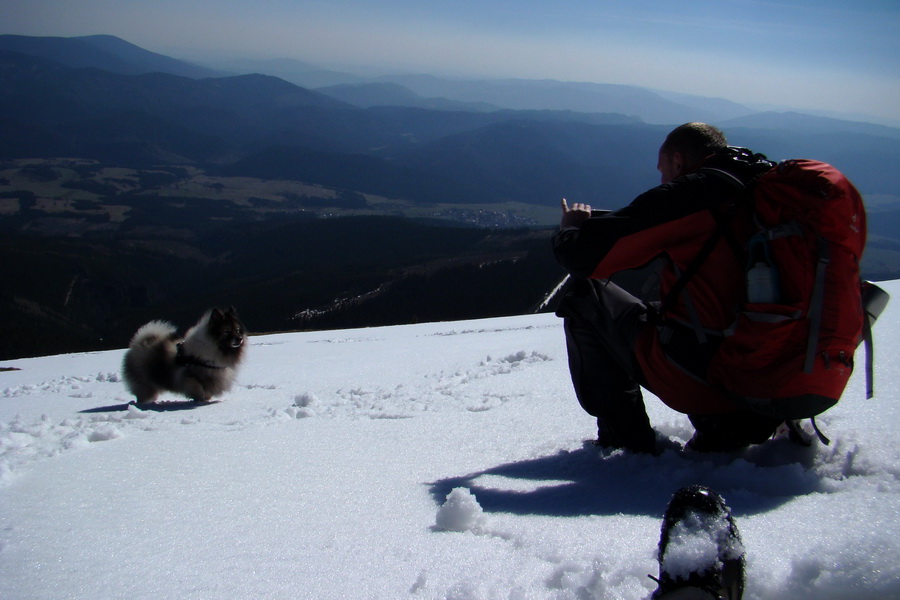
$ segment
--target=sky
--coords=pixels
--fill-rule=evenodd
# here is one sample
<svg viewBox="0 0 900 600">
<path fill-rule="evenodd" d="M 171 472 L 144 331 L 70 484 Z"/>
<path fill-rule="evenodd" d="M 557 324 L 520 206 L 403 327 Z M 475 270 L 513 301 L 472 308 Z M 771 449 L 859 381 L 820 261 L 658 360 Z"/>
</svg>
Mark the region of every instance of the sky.
<svg viewBox="0 0 900 600">
<path fill-rule="evenodd" d="M 218 58 L 290 58 L 336 68 L 375 67 L 390 72 L 418 72 L 469 77 L 506 77 L 629 84 L 753 103 L 869 114 L 895 120 L 900 113 L 900 2 L 893 0 L 693 0 L 684 3 L 667 0 L 572 0 L 566 3 L 544 0 L 442 0 L 426 2 L 419 0 L 315 0 L 155 0 L 0 0 L 0 33 L 57 36 L 111 34 L 161 54 L 195 60 Z"/>
</svg>

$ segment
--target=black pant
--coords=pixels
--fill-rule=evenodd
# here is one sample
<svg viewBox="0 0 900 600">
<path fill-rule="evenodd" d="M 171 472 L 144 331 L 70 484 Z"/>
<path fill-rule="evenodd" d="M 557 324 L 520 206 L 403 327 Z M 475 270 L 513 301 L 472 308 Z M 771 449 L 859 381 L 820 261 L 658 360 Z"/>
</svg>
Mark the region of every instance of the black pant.
<svg viewBox="0 0 900 600">
<path fill-rule="evenodd" d="M 599 444 L 603 446 L 653 453 L 655 446 L 655 434 L 648 420 L 640 386 L 647 387 L 646 380 L 635 355 L 636 338 L 645 327 L 653 327 L 657 305 L 640 299 L 607 280 L 585 280 L 572 278 L 556 314 L 564 319 L 570 373 L 577 398 L 584 410 L 597 419 Z M 731 450 L 767 440 L 783 420 L 745 410 L 717 415 L 688 415 L 697 432 L 691 446 L 703 450 Z"/>
<path fill-rule="evenodd" d="M 640 331 L 647 325 L 650 306 L 615 284 L 604 280 L 590 280 L 572 279 L 557 311 L 557 315 L 563 317 L 571 377 L 577 398 L 584 410 L 597 418 L 599 443 L 604 446 L 651 452 L 655 449 L 655 436 L 646 413 L 640 388 L 645 382 L 634 352 L 635 342 Z"/>
</svg>

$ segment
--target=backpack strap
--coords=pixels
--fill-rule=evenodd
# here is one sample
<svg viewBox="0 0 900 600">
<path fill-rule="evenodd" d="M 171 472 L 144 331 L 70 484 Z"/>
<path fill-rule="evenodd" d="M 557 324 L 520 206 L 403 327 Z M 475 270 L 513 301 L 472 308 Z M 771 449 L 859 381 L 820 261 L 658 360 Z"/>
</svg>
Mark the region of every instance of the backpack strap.
<svg viewBox="0 0 900 600">
<path fill-rule="evenodd" d="M 890 297 L 885 291 L 870 281 L 862 281 L 861 286 L 862 299 L 864 312 L 862 340 L 865 345 L 866 359 L 865 363 L 867 400 L 874 396 L 874 349 L 872 326 L 888 304 Z"/>
<path fill-rule="evenodd" d="M 737 257 L 739 263 L 743 263 L 742 252 L 728 225 L 734 211 L 729 214 L 723 214 L 714 205 L 708 208 L 716 223 L 716 227 L 699 251 L 692 262 L 683 273 L 677 274 L 679 278 L 662 300 L 659 311 L 660 315 L 664 314 L 674 303 L 684 290 L 689 282 L 712 253 L 720 239 L 724 236 Z M 747 188 L 741 180 L 728 172 L 717 168 L 703 168 L 702 171 L 725 181 L 735 187 L 738 196 L 745 195 Z M 687 177 L 696 177 L 696 174 L 692 174 Z"/>
<path fill-rule="evenodd" d="M 865 367 L 866 389 L 866 398 L 870 399 L 874 397 L 874 350 L 873 337 L 870 319 L 866 316 L 863 321 L 863 335 L 862 335 L 865 351 Z"/>
<path fill-rule="evenodd" d="M 802 429 L 798 420 L 789 419 L 784 422 L 789 434 L 789 438 L 792 442 L 809 448 L 813 442 L 812 436 Z M 826 446 L 830 445 L 831 440 L 826 436 L 822 432 L 815 421 L 815 417 L 811 417 L 810 420 L 817 437 Z"/>
<path fill-rule="evenodd" d="M 685 271 L 679 274 L 676 267 L 676 274 L 679 278 L 662 300 L 659 311 L 660 315 L 664 314 L 674 303 L 677 298 L 681 295 L 692 278 L 699 270 L 716 247 L 720 239 L 724 237 L 734 252 L 739 264 L 744 264 L 742 254 L 737 243 L 728 227 L 728 223 L 732 215 L 724 215 L 711 206 L 709 210 L 716 222 L 716 228 L 712 233 L 698 252 L 694 259 Z M 689 298 L 685 301 L 690 304 Z"/>
<path fill-rule="evenodd" d="M 706 333 L 700 320 L 699 314 L 687 289 L 684 288 L 679 292 L 682 296 L 682 298 L 689 316 L 691 327 L 695 334 L 699 344 L 706 344 L 708 340 Z M 676 274 L 683 278 L 676 265 L 673 264 Z M 706 256 L 710 255 L 707 252 Z"/>
<path fill-rule="evenodd" d="M 719 224 L 703 245 L 693 261 L 684 272 L 680 274 L 678 279 L 662 301 L 659 311 L 660 314 L 664 314 L 674 303 L 677 298 L 684 290 L 689 282 L 713 251 L 722 235 L 722 231 L 723 227 L 717 218 Z"/>
<path fill-rule="evenodd" d="M 827 240 L 820 236 L 818 258 L 814 283 L 808 316 L 810 323 L 810 327 L 807 342 L 807 350 L 804 368 L 804 373 L 812 373 L 814 364 L 819 337 L 819 331 L 821 326 L 824 302 L 825 272 L 830 260 L 830 254 Z"/>
</svg>

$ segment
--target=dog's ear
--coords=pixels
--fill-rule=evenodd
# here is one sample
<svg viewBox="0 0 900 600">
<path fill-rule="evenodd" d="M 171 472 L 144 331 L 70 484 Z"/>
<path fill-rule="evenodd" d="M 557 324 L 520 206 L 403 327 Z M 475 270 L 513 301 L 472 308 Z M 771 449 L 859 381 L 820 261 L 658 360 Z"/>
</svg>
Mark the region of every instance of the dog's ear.
<svg viewBox="0 0 900 600">
<path fill-rule="evenodd" d="M 230 316 L 237 317 L 237 313 L 236 308 L 232 305 L 230 305 L 227 310 L 225 314 Z"/>
<path fill-rule="evenodd" d="M 225 319 L 224 315 L 220 309 L 216 307 L 211 310 L 210 315 L 210 322 L 220 322 Z"/>
</svg>

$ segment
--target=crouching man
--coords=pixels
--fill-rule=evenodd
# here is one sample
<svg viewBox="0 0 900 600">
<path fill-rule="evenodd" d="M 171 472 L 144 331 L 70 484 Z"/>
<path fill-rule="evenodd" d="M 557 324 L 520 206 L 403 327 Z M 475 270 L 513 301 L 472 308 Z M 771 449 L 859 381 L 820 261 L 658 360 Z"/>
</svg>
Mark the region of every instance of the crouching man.
<svg viewBox="0 0 900 600">
<path fill-rule="evenodd" d="M 840 284 L 848 292 L 838 317 L 846 332 L 842 346 L 816 349 L 816 340 L 810 337 L 809 371 L 800 376 L 807 351 L 806 332 L 819 325 L 797 324 L 778 351 L 787 351 L 787 360 L 778 360 L 786 386 L 772 394 L 758 384 L 781 376 L 767 366 L 758 376 L 743 370 L 741 351 L 732 336 L 739 316 L 748 314 L 748 241 L 761 229 L 746 187 L 762 175 L 781 171 L 763 155 L 728 146 L 722 131 L 704 123 L 687 123 L 670 132 L 657 154 L 662 184 L 643 193 L 624 208 L 599 215 L 588 205 L 562 203 L 562 219 L 552 242 L 556 258 L 572 277 L 556 313 L 564 319 L 570 373 L 576 395 L 583 409 L 597 419 L 599 446 L 651 453 L 656 451 L 656 436 L 647 416 L 640 388 L 646 388 L 672 408 L 688 415 L 696 431 L 688 446 L 699 451 L 731 451 L 766 440 L 788 419 L 814 415 L 836 403 L 852 368 L 852 356 L 862 324 L 858 287 Z M 637 298 L 616 283 L 618 273 L 643 267 L 654 261 L 662 263 L 656 298 Z M 848 229 L 855 228 L 860 254 L 865 241 L 865 215 L 859 209 Z M 781 306 L 778 299 L 762 298 L 760 306 L 793 312 L 793 306 Z M 848 183 L 839 191 L 862 206 L 857 193 Z M 783 293 L 790 294 L 793 281 L 782 281 Z M 858 271 L 847 275 L 847 281 L 858 280 Z M 773 398 L 783 391 L 790 399 Z M 802 307 L 811 301 L 800 297 Z M 808 269 L 815 272 L 814 259 Z"/>
</svg>

